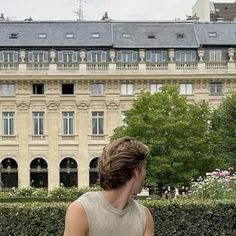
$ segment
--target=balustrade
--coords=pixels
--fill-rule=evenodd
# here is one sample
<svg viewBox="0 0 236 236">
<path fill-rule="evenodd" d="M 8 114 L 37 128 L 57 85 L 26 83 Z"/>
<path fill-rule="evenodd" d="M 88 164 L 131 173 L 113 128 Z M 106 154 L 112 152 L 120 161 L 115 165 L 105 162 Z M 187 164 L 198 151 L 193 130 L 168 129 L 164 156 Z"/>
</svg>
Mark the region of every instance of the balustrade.
<svg viewBox="0 0 236 236">
<path fill-rule="evenodd" d="M 145 71 L 161 72 L 170 73 L 203 73 L 204 71 L 207 73 L 211 73 L 210 71 L 224 70 L 225 72 L 230 71 L 236 71 L 236 67 L 234 62 L 225 62 L 227 61 L 219 62 L 203 62 L 200 61 L 196 62 L 150 62 L 142 63 L 144 62 L 125 63 L 115 62 L 109 63 L 94 63 L 86 62 L 66 63 L 54 63 L 56 64 L 47 63 L 0 63 L 0 69 L 1 73 L 5 73 L 2 71 L 19 71 L 21 72 L 26 70 L 31 71 L 43 71 L 41 70 L 54 71 L 56 70 L 61 71 L 75 71 L 83 73 L 89 72 L 104 71 L 105 74 L 107 70 L 108 71 L 140 71 L 141 74 Z"/>
</svg>

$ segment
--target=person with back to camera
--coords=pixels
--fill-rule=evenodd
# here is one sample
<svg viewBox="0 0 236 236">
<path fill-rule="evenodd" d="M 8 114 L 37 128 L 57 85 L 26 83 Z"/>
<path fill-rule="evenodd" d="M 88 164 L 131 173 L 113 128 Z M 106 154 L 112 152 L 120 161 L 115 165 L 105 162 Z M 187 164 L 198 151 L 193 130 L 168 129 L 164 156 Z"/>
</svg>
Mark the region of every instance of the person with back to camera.
<svg viewBox="0 0 236 236">
<path fill-rule="evenodd" d="M 104 148 L 101 156 L 98 162 L 99 181 L 100 185 L 103 190 L 100 192 L 89 192 L 84 194 L 75 201 L 68 207 L 66 215 L 64 236 L 154 236 L 154 228 L 153 217 L 148 209 L 131 198 L 141 192 L 144 183 L 145 175 L 145 163 L 149 150 L 145 145 L 133 138 L 127 137 L 123 137 L 113 141 Z"/>
</svg>

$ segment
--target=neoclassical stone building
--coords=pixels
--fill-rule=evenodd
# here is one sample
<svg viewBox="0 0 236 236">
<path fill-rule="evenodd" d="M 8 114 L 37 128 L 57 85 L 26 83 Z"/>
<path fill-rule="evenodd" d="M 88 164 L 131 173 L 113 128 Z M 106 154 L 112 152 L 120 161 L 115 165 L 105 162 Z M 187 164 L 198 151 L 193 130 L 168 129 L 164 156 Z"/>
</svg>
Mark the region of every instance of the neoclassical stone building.
<svg viewBox="0 0 236 236">
<path fill-rule="evenodd" d="M 232 22 L 217 23 L 179 22 L 122 22 L 108 21 L 86 22 L 35 22 L 1 21 L 0 26 L 0 163 L 0 175 L 3 189 L 15 186 L 31 186 L 52 188 L 63 184 L 67 186 L 87 186 L 94 183 L 97 177 L 96 168 L 98 156 L 115 128 L 122 125 L 123 112 L 131 107 L 133 99 L 142 91 L 158 92 L 159 88 L 165 83 L 178 86 L 181 95 L 186 96 L 189 102 L 195 102 L 208 101 L 212 107 L 217 106 L 230 89 L 236 87 L 235 47 L 236 43 L 236 23 Z"/>
</svg>

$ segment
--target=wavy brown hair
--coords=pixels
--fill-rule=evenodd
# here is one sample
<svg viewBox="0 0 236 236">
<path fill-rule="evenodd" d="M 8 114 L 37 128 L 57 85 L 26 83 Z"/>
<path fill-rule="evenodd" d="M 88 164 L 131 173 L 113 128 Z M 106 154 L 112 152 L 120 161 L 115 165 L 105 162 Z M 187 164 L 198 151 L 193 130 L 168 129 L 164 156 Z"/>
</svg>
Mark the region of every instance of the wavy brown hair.
<svg viewBox="0 0 236 236">
<path fill-rule="evenodd" d="M 98 161 L 99 183 L 101 187 L 105 190 L 109 190 L 118 188 L 123 185 L 133 177 L 135 168 L 141 169 L 149 152 L 148 147 L 142 143 L 130 137 L 124 137 L 115 140 L 111 142 L 111 143 L 104 147 L 102 154 Z"/>
</svg>

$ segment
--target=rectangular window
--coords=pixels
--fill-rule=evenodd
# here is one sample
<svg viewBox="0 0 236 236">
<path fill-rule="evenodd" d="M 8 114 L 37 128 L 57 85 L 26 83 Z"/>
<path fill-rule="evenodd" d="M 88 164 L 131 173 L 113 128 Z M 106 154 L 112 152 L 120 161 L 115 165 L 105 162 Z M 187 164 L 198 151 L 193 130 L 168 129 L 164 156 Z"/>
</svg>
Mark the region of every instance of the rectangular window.
<svg viewBox="0 0 236 236">
<path fill-rule="evenodd" d="M 62 94 L 65 95 L 74 94 L 74 84 L 62 84 Z"/>
<path fill-rule="evenodd" d="M 74 37 L 74 33 L 66 33 L 66 38 L 69 39 L 73 39 Z"/>
<path fill-rule="evenodd" d="M 28 58 L 28 62 L 31 63 L 47 63 L 49 60 L 49 55 L 48 51 L 29 51 L 27 55 Z"/>
<path fill-rule="evenodd" d="M 208 32 L 208 36 L 211 37 L 217 37 L 217 33 L 215 32 Z"/>
<path fill-rule="evenodd" d="M 138 56 L 137 51 L 125 50 L 120 50 L 122 51 L 117 51 L 117 61 L 120 62 L 137 62 L 138 58 Z"/>
<path fill-rule="evenodd" d="M 0 87 L 0 95 L 3 96 L 14 96 L 15 94 L 15 85 L 13 84 L 2 84 Z"/>
<path fill-rule="evenodd" d="M 196 61 L 196 59 L 197 55 L 195 50 L 176 50 L 175 53 L 175 60 L 178 62 L 192 62 Z"/>
<path fill-rule="evenodd" d="M 192 84 L 188 83 L 183 83 L 181 84 L 180 85 L 180 94 L 183 95 L 192 94 L 193 90 L 192 92 Z"/>
<path fill-rule="evenodd" d="M 98 50 L 90 50 L 92 51 L 88 51 L 87 54 L 87 61 L 90 62 L 106 62 L 107 60 L 107 53 L 106 51 Z"/>
<path fill-rule="evenodd" d="M 74 112 L 62 112 L 62 116 L 63 124 L 62 122 L 63 128 L 62 126 L 63 134 L 68 135 L 74 134 Z"/>
<path fill-rule="evenodd" d="M 99 38 L 100 36 L 100 34 L 98 33 L 92 33 L 91 37 L 92 35 L 92 38 Z"/>
<path fill-rule="evenodd" d="M 104 93 L 104 84 L 100 83 L 102 84 L 94 83 L 92 84 L 91 85 L 91 94 L 94 95 L 103 95 Z"/>
<path fill-rule="evenodd" d="M 104 112 L 92 112 L 92 134 L 95 135 L 104 134 Z"/>
<path fill-rule="evenodd" d="M 59 62 L 70 63 L 74 62 L 78 62 L 79 53 L 76 51 L 60 51 L 58 52 L 57 53 L 57 61 Z"/>
<path fill-rule="evenodd" d="M 42 94 L 40 95 L 44 94 L 44 84 L 32 84 L 32 93 L 36 95 Z"/>
<path fill-rule="evenodd" d="M 47 38 L 47 34 L 45 33 L 39 33 L 38 36 L 39 39 L 46 39 Z"/>
<path fill-rule="evenodd" d="M 210 95 L 214 96 L 218 96 L 223 95 L 223 83 L 219 82 L 214 82 L 210 83 Z"/>
<path fill-rule="evenodd" d="M 134 93 L 134 85 L 132 84 L 121 84 L 121 95 L 133 95 Z"/>
<path fill-rule="evenodd" d="M 222 51 L 220 50 L 210 50 L 209 53 L 209 61 L 212 62 L 221 62 L 222 60 Z"/>
<path fill-rule="evenodd" d="M 162 84 L 155 83 L 151 83 L 150 86 L 150 90 L 151 94 L 153 94 L 157 92 L 160 92 L 161 90 Z"/>
<path fill-rule="evenodd" d="M 10 33 L 9 36 L 10 39 L 17 39 L 18 37 L 18 33 Z"/>
<path fill-rule="evenodd" d="M 43 135 L 44 133 L 44 112 L 33 112 L 33 135 Z"/>
<path fill-rule="evenodd" d="M 18 52 L 16 51 L 0 51 L 0 62 L 11 63 L 19 62 L 18 61 Z"/>
<path fill-rule="evenodd" d="M 146 61 L 151 62 L 163 62 L 167 61 L 167 51 L 157 51 L 153 50 L 155 51 L 147 51 L 146 54 Z"/>
<path fill-rule="evenodd" d="M 14 112 L 3 112 L 3 135 L 13 135 L 14 133 Z"/>
</svg>

